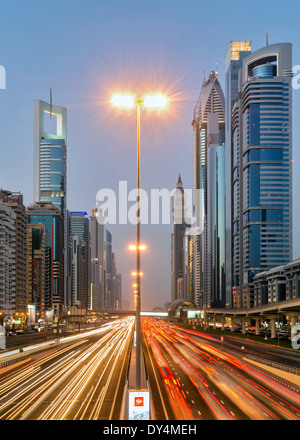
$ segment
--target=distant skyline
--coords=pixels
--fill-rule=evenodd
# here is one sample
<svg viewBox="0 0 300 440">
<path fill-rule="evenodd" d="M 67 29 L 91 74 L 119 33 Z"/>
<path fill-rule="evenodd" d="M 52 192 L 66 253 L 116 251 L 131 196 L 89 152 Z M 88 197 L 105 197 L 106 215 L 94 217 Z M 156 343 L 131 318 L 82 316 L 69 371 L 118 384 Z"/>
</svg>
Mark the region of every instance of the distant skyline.
<svg viewBox="0 0 300 440">
<path fill-rule="evenodd" d="M 293 65 L 300 65 L 299 3 L 283 7 L 280 1 L 253 1 L 248 3 L 216 1 L 212 3 L 195 0 L 180 1 L 176 0 L 100 0 L 78 1 L 0 0 L 0 64 L 6 69 L 6 90 L 0 90 L 0 188 L 23 192 L 25 206 L 33 204 L 33 101 L 37 99 L 49 102 L 49 92 L 52 87 L 53 104 L 67 107 L 67 208 L 71 211 L 86 211 L 89 215 L 96 204 L 96 192 L 102 188 L 110 188 L 118 192 L 119 181 L 128 180 L 128 191 L 136 187 L 136 113 L 119 112 L 109 106 L 110 95 L 123 90 L 138 91 L 160 90 L 169 93 L 172 99 L 169 111 L 158 115 L 142 112 L 141 143 L 141 186 L 148 191 L 152 188 L 175 188 L 180 172 L 184 189 L 193 187 L 193 131 L 191 123 L 204 76 L 217 69 L 219 80 L 224 92 L 225 57 L 231 40 L 251 40 L 253 52 L 264 46 L 267 30 L 269 43 L 289 42 L 293 43 Z M 141 260 L 144 276 L 142 282 L 142 308 L 153 308 L 171 300 L 171 238 L 172 226 L 168 225 L 144 225 L 141 229 L 142 239 L 148 246 Z M 118 270 L 122 275 L 122 295 L 125 300 L 133 300 L 131 272 L 135 266 L 135 259 L 126 246 L 135 239 L 135 226 L 129 225 L 106 225 L 112 234 L 112 243 L 116 258 Z M 299 193 L 300 181 L 300 151 L 299 147 L 300 89 L 293 91 L 293 194 L 294 258 L 300 258 L 300 232 L 297 224 L 300 213 Z"/>
</svg>

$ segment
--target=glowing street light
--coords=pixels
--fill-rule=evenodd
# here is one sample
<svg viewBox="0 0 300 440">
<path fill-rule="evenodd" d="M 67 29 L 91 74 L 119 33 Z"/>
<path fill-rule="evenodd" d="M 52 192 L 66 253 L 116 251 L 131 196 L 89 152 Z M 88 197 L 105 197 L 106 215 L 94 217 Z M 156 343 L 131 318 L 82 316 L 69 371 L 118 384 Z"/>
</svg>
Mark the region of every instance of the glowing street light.
<svg viewBox="0 0 300 440">
<path fill-rule="evenodd" d="M 149 94 L 142 97 L 137 97 L 134 95 L 124 93 L 122 94 L 116 94 L 112 96 L 111 101 L 112 105 L 119 108 L 130 109 L 136 107 L 137 115 L 137 232 L 136 245 L 131 249 L 136 250 L 136 271 L 134 274 L 136 277 L 136 285 L 137 283 L 136 294 L 136 388 L 141 390 L 141 325 L 140 321 L 141 301 L 141 285 L 140 278 L 142 274 L 140 271 L 140 253 L 144 248 L 140 241 L 140 119 L 141 107 L 150 110 L 163 110 L 167 105 L 168 99 L 165 95 L 158 93 Z"/>
<path fill-rule="evenodd" d="M 135 245 L 129 245 L 129 249 L 132 250 L 136 250 L 137 248 L 137 246 Z M 146 246 L 144 245 L 140 245 L 139 248 L 139 250 L 145 250 L 146 248 Z"/>
</svg>

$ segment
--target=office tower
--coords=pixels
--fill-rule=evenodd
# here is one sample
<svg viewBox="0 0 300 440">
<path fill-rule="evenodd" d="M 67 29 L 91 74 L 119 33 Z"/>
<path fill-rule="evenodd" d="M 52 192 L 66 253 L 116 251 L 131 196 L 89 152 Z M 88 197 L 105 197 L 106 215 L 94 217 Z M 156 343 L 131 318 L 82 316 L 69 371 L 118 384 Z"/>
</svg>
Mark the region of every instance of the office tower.
<svg viewBox="0 0 300 440">
<path fill-rule="evenodd" d="M 225 269 L 226 265 L 225 258 L 225 145 L 219 145 L 219 130 L 218 115 L 215 113 L 209 113 L 207 119 L 207 137 L 208 141 L 207 162 L 207 205 L 206 228 L 206 244 L 207 248 L 206 252 L 205 273 L 205 283 L 207 295 L 207 303 L 212 307 L 226 307 L 226 288 Z"/>
<path fill-rule="evenodd" d="M 45 245 L 46 233 L 45 224 L 39 223 L 41 224 L 27 224 L 27 259 L 28 263 L 27 274 L 27 282 L 28 286 L 27 290 L 28 294 L 28 303 L 30 307 L 30 324 L 34 324 L 39 319 L 45 319 L 45 300 L 44 296 L 45 288 Z"/>
<path fill-rule="evenodd" d="M 27 276 L 27 230 L 26 228 L 27 224 L 26 209 L 23 203 L 23 195 L 19 192 L 19 193 L 7 191 L 0 189 L 0 203 L 8 206 L 12 208 L 16 215 L 15 222 L 14 221 L 16 245 L 15 256 L 15 313 L 23 314 L 24 317 L 27 312 L 28 299 L 26 278 Z"/>
<path fill-rule="evenodd" d="M 64 245 L 63 241 L 64 233 L 64 221 L 61 212 L 50 202 L 37 202 L 27 208 L 27 217 L 29 225 L 34 225 L 45 224 L 45 289 L 44 293 L 45 311 L 53 312 L 54 317 L 58 316 L 63 312 L 64 298 L 64 258 L 63 249 Z"/>
<path fill-rule="evenodd" d="M 81 266 L 80 289 L 78 301 L 77 305 L 84 309 L 90 309 L 91 281 L 91 256 L 90 239 L 89 222 L 89 218 L 86 212 L 78 212 L 74 211 L 70 213 L 71 219 L 71 223 L 72 237 L 77 236 L 80 240 L 80 250 Z"/>
<path fill-rule="evenodd" d="M 208 138 L 207 131 L 208 114 L 216 114 L 218 117 L 218 145 L 224 145 L 225 141 L 225 101 L 222 89 L 218 80 L 217 72 L 211 71 L 207 80 L 205 78 L 194 111 L 192 124 L 193 128 L 193 188 L 194 198 L 193 202 L 194 216 L 196 219 L 196 230 L 194 236 L 194 300 L 198 307 L 205 307 L 210 305 L 206 285 L 207 260 L 206 256 L 207 248 L 207 179 Z"/>
<path fill-rule="evenodd" d="M 256 274 L 276 266 L 287 264 L 292 258 L 292 93 L 291 89 L 292 71 L 292 46 L 289 42 L 267 46 L 247 56 L 243 61 L 243 67 L 239 77 L 239 98 L 233 109 L 232 115 L 233 133 L 233 269 L 233 307 L 252 307 L 254 302 L 254 294 L 253 279 Z"/>
<path fill-rule="evenodd" d="M 92 209 L 92 214 L 90 217 L 90 228 L 91 250 L 91 310 L 95 311 L 104 309 L 105 300 L 104 299 L 104 291 L 105 287 L 104 276 L 105 271 L 104 260 L 104 234 L 105 228 L 104 223 L 104 219 L 102 211 L 98 206 Z"/>
<path fill-rule="evenodd" d="M 186 228 L 183 240 L 183 253 L 184 265 L 183 272 L 184 270 L 183 277 L 183 291 L 184 289 L 183 297 L 190 300 L 194 300 L 194 241 L 193 228 Z"/>
<path fill-rule="evenodd" d="M 104 264 L 105 272 L 105 296 L 104 309 L 112 309 L 112 299 L 113 291 L 112 274 L 113 270 L 112 249 L 112 236 L 109 230 L 105 226 L 104 233 L 104 256 L 105 266 Z"/>
<path fill-rule="evenodd" d="M 38 100 L 34 100 L 34 202 L 46 201 L 50 201 L 61 213 L 64 217 L 66 210 L 66 159 L 67 137 L 67 110 L 63 107 L 54 105 Z"/>
<path fill-rule="evenodd" d="M 66 210 L 66 213 L 64 221 L 65 233 L 65 237 L 64 241 L 65 245 L 64 252 L 65 256 L 64 273 L 64 304 L 66 309 L 70 308 L 72 301 L 72 253 L 73 249 L 72 232 L 71 216 L 69 210 Z"/>
<path fill-rule="evenodd" d="M 71 285 L 72 287 L 71 306 L 76 306 L 80 308 L 81 306 L 81 293 L 80 295 L 81 290 L 82 270 L 84 270 L 84 264 L 81 247 L 81 241 L 78 235 L 73 235 L 72 238 L 72 281 Z"/>
<path fill-rule="evenodd" d="M 114 310 L 120 310 L 121 308 L 122 297 L 122 293 L 121 274 L 116 272 L 116 273 L 114 276 Z"/>
<path fill-rule="evenodd" d="M 183 186 L 180 174 L 178 180 L 176 187 L 176 190 L 172 199 L 173 230 L 171 237 L 172 246 L 171 251 L 171 256 L 172 260 L 171 265 L 171 298 L 172 302 L 179 298 L 183 297 L 183 287 L 184 265 L 184 235 L 188 226 L 186 221 L 187 207 L 187 199 L 183 187 Z"/>
<path fill-rule="evenodd" d="M 0 312 L 3 313 L 3 321 L 5 325 L 9 325 L 12 323 L 16 309 L 16 267 L 15 263 L 16 243 L 16 238 L 15 225 L 16 215 L 13 209 L 6 205 L 1 203 L 0 206 Z"/>
<path fill-rule="evenodd" d="M 67 305 L 69 301 L 70 291 L 70 259 L 70 253 L 68 250 L 70 246 L 70 236 L 68 228 L 68 216 L 66 208 L 67 198 L 67 109 L 61 106 L 53 105 L 51 98 L 49 103 L 39 100 L 34 100 L 34 198 L 34 202 L 51 202 L 62 214 L 64 221 L 64 293 L 64 303 Z"/>
<path fill-rule="evenodd" d="M 232 171 L 233 167 L 232 163 L 233 157 L 232 120 L 232 111 L 234 103 L 238 100 L 238 73 L 242 66 L 243 59 L 248 56 L 252 49 L 252 45 L 251 41 L 231 41 L 226 57 L 225 64 L 225 86 L 226 108 L 225 144 L 226 146 L 226 169 L 225 173 L 226 183 L 226 302 L 231 308 L 232 304 L 233 268 L 232 267 L 233 262 L 232 241 L 232 210 L 233 206 L 232 199 L 233 195 L 232 192 L 233 180 Z"/>
</svg>

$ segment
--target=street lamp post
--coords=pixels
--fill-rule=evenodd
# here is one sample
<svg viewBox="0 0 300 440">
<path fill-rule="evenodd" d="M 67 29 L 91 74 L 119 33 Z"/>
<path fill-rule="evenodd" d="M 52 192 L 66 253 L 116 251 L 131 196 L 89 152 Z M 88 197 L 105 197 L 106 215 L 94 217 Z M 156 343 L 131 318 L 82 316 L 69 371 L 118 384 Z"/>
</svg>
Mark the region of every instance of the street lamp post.
<svg viewBox="0 0 300 440">
<path fill-rule="evenodd" d="M 136 388 L 139 389 L 141 388 L 141 324 L 140 320 L 141 304 L 141 296 L 140 267 L 140 108 L 142 101 L 140 99 L 136 101 L 137 107 L 137 224 L 136 247 L 136 285 L 137 283 L 136 291 L 137 289 L 136 298 Z"/>
<path fill-rule="evenodd" d="M 141 324 L 140 320 L 141 304 L 141 264 L 140 260 L 141 246 L 140 235 L 141 237 L 140 218 L 140 149 L 140 124 L 141 106 L 151 109 L 161 109 L 167 106 L 167 98 L 161 94 L 155 94 L 137 98 L 130 95 L 119 94 L 112 97 L 111 102 L 114 106 L 130 109 L 136 106 L 137 114 L 137 217 L 136 240 L 136 389 L 141 389 Z"/>
</svg>

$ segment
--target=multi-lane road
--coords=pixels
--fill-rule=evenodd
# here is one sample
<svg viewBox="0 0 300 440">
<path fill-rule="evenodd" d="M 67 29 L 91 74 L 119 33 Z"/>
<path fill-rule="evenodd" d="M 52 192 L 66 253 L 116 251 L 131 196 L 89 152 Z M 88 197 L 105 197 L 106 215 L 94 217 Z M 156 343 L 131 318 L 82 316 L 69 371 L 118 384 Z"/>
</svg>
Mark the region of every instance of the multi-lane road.
<svg viewBox="0 0 300 440">
<path fill-rule="evenodd" d="M 179 420 L 285 420 L 300 420 L 300 395 L 297 391 L 287 387 L 282 381 L 277 381 L 246 361 L 244 354 L 239 345 L 240 354 L 233 344 L 222 344 L 211 335 L 180 329 L 174 325 L 159 321 L 143 318 L 144 345 L 150 380 L 154 383 L 153 392 L 154 402 L 164 402 L 155 405 L 156 417 L 160 419 Z"/>
<path fill-rule="evenodd" d="M 276 380 L 275 375 L 268 375 L 264 370 L 249 362 L 245 354 L 250 352 L 274 359 L 280 356 L 287 363 L 297 363 L 297 357 L 292 353 L 279 351 L 274 347 L 262 355 L 260 347 L 243 342 L 246 350 L 241 350 L 241 343 L 234 342 L 233 338 L 221 340 L 211 335 L 181 328 L 160 320 L 142 318 L 143 347 L 152 399 L 152 420 L 300 420 L 300 395 L 298 390 L 287 386 L 285 380 Z M 134 317 L 129 317 L 109 323 L 91 331 L 62 338 L 58 344 L 33 354 L 21 364 L 0 370 L 0 420 L 121 420 L 124 416 L 124 394 L 131 348 L 133 343 Z"/>
<path fill-rule="evenodd" d="M 50 350 L 33 356 L 31 360 L 21 367 L 0 373 L 0 419 L 5 420 L 99 420 L 119 419 L 125 379 L 132 339 L 134 321 L 132 317 L 113 322 L 85 334 L 76 335 L 63 339 L 60 344 Z"/>
</svg>

